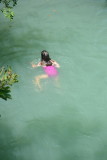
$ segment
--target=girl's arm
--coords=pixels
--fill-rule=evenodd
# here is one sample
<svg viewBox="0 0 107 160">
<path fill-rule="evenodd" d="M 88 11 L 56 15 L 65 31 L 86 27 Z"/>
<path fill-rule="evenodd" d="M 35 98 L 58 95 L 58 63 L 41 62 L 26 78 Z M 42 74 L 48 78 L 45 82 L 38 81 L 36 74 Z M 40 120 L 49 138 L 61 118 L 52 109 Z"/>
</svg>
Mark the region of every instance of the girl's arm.
<svg viewBox="0 0 107 160">
<path fill-rule="evenodd" d="M 52 65 L 55 65 L 55 67 L 60 68 L 60 66 L 56 61 L 52 60 L 50 61 L 54 64 Z"/>
<path fill-rule="evenodd" d="M 32 64 L 32 66 L 33 68 L 41 66 L 41 62 L 37 63 L 39 64 Z"/>
<path fill-rule="evenodd" d="M 60 68 L 60 65 L 56 62 L 54 62 L 54 65 L 58 68 Z"/>
</svg>

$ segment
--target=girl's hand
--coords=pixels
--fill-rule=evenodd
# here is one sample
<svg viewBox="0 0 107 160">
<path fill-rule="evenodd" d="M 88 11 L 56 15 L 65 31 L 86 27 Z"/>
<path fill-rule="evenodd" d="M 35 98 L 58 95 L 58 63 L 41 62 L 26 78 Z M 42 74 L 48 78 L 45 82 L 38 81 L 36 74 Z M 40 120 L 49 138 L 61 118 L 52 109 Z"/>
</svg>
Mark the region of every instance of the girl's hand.
<svg viewBox="0 0 107 160">
<path fill-rule="evenodd" d="M 37 66 L 34 64 L 32 64 L 32 67 L 35 68 Z"/>
<path fill-rule="evenodd" d="M 41 63 L 40 61 L 37 65 L 33 64 L 32 65 L 33 68 L 38 67 L 42 66 L 41 65 Z"/>
</svg>

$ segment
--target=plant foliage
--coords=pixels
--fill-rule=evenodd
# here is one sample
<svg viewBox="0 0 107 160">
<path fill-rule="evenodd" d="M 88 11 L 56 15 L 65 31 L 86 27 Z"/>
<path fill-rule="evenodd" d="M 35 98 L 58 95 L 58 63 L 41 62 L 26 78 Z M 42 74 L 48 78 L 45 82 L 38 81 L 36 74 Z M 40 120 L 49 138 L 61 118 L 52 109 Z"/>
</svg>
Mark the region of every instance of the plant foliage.
<svg viewBox="0 0 107 160">
<path fill-rule="evenodd" d="M 1 10 L 5 17 L 10 18 L 8 19 L 12 20 L 14 16 L 14 12 L 12 10 L 13 7 L 17 5 L 17 0 L 0 0 L 0 3 L 3 4 L 3 8 Z"/>
<path fill-rule="evenodd" d="M 15 83 L 18 82 L 18 75 L 14 73 L 13 72 L 10 66 L 9 68 L 8 65 L 6 69 L 5 67 L 0 68 L 0 98 L 4 99 L 5 100 L 9 99 L 7 98 L 11 99 L 11 95 L 10 94 L 11 90 L 11 86 Z"/>
</svg>

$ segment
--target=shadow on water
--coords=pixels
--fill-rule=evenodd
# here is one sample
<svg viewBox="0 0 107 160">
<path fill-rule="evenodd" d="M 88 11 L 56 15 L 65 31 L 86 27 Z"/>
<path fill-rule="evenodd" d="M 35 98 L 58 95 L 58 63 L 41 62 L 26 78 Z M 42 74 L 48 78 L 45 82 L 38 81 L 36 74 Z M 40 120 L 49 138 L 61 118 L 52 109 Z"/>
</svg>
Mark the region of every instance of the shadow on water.
<svg viewBox="0 0 107 160">
<path fill-rule="evenodd" d="M 105 0 L 104 7 L 107 7 L 107 0 Z"/>
<path fill-rule="evenodd" d="M 25 57 L 27 61 L 28 59 L 28 63 L 31 59 L 32 60 L 33 55 L 39 54 L 41 50 L 44 49 L 44 45 L 40 41 L 41 38 L 41 40 L 45 38 L 43 34 L 42 33 L 41 29 L 35 29 L 36 31 L 36 33 L 33 32 L 35 32 L 34 30 L 32 31 L 29 30 L 23 33 L 23 29 L 20 34 L 20 29 L 16 26 L 17 29 L 14 28 L 14 23 L 13 26 L 10 27 L 9 24 L 6 24 L 6 26 L 0 28 L 0 43 L 1 41 L 0 49 L 0 53 L 1 59 L 0 57 L 1 65 L 8 64 L 6 63 L 12 64 L 14 62 L 23 62 L 23 60 Z M 35 37 L 34 35 L 35 33 Z"/>
<path fill-rule="evenodd" d="M 106 147 L 105 147 L 107 143 L 106 142 L 102 137 L 102 141 L 100 141 L 98 137 L 94 135 L 96 135 L 96 129 L 97 127 L 98 132 L 100 128 L 98 124 L 89 125 L 82 126 L 81 122 L 74 117 L 76 116 L 73 116 L 71 121 L 71 117 L 69 114 L 69 118 L 68 118 L 62 116 L 53 118 L 52 117 L 48 119 L 35 119 L 28 121 L 22 131 L 20 129 L 19 135 L 15 134 L 15 136 L 13 133 L 14 129 L 7 124 L 9 123 L 0 121 L 0 158 L 3 160 L 30 160 L 28 159 L 35 160 L 33 159 L 47 160 L 51 159 L 52 160 L 65 160 L 65 159 L 69 160 L 73 159 L 74 160 L 91 160 L 89 159 L 96 160 L 101 160 L 99 159 L 105 160 L 105 157 L 107 157 Z M 99 140 L 101 143 L 99 145 Z"/>
<path fill-rule="evenodd" d="M 55 118 L 39 120 L 35 119 L 31 121 L 29 121 L 27 126 L 24 131 L 27 134 L 23 137 L 30 142 L 28 148 L 32 150 L 32 151 L 33 152 L 28 155 L 28 160 L 32 154 L 32 159 L 34 159 L 38 157 L 37 159 L 44 159 L 49 159 L 56 160 L 54 159 L 63 160 L 72 160 L 70 159 L 76 160 L 80 159 L 81 160 L 90 159 L 94 160 L 98 158 L 97 155 L 97 148 L 95 148 L 97 145 L 97 139 L 94 139 L 94 132 L 96 132 L 94 128 L 97 127 L 98 131 L 99 130 L 99 126 L 90 126 L 90 128 L 86 126 L 82 128 L 81 122 L 79 121 L 74 117 L 72 121 L 71 122 L 70 117 L 66 120 L 61 117 L 57 117 Z M 96 142 L 96 146 L 93 146 L 94 142 Z M 101 150 L 100 156 L 102 155 L 102 151 Z M 86 146 L 86 145 L 88 145 L 88 150 Z M 95 155 L 92 154 L 95 152 Z M 92 132 L 93 129 L 93 134 Z"/>
<path fill-rule="evenodd" d="M 23 133 L 20 133 L 20 136 L 14 137 L 13 133 L 12 132 L 12 128 L 8 126 L 8 124 L 1 122 L 0 123 L 0 131 L 1 129 L 0 136 L 0 156 L 2 160 L 30 160 L 28 159 L 34 160 L 39 159 L 44 160 L 42 159 L 61 160 L 66 160 L 64 159 L 70 160 L 72 159 L 77 160 L 80 155 L 80 153 L 77 154 L 76 147 L 78 140 L 79 135 L 77 131 L 78 126 L 80 125 L 79 122 L 75 121 L 75 123 L 69 124 L 68 121 L 63 121 L 61 117 L 57 118 L 53 118 L 45 120 L 34 119 L 28 122 L 25 128 L 24 130 L 23 128 Z"/>
<path fill-rule="evenodd" d="M 8 126 L 9 125 L 3 122 L 2 123 L 0 119 L 0 159 L 5 160 L 14 160 L 15 158 L 14 154 L 13 151 L 14 153 L 14 148 L 12 144 L 12 137 L 13 137 L 11 128 Z"/>
<path fill-rule="evenodd" d="M 7 124 L 9 123 L 1 122 L 0 123 L 0 159 L 3 160 L 16 160 L 14 159 L 20 160 L 18 159 L 22 160 L 24 159 L 23 154 L 22 152 L 24 152 L 26 156 L 26 152 L 23 151 L 25 150 L 28 145 L 29 147 L 29 140 L 24 137 L 26 136 L 14 136 L 12 132 L 13 130 L 14 129 Z M 26 157 L 25 159 L 26 160 Z"/>
<path fill-rule="evenodd" d="M 52 159 L 52 160 L 56 159 L 63 160 L 68 159 L 66 160 L 76 159 L 78 156 L 76 152 L 76 146 L 77 142 L 75 141 L 78 136 L 77 130 L 77 126 L 79 126 L 79 122 L 75 122 L 76 125 L 72 124 L 70 124 L 62 120 L 62 118 L 58 117 L 60 118 L 53 118 L 45 120 L 33 120 L 29 122 L 24 132 L 26 133 L 25 138 L 27 141 L 28 139 L 30 143 L 28 147 L 28 148 L 32 150 L 32 159 L 35 159 L 37 156 L 37 159 L 41 159 L 41 160 L 45 158 L 46 159 Z M 69 146 L 70 148 L 69 154 L 68 152 Z M 29 153 L 29 158 L 27 159 L 29 159 L 31 155 Z M 33 151 L 35 147 L 35 152 L 33 152 Z"/>
</svg>

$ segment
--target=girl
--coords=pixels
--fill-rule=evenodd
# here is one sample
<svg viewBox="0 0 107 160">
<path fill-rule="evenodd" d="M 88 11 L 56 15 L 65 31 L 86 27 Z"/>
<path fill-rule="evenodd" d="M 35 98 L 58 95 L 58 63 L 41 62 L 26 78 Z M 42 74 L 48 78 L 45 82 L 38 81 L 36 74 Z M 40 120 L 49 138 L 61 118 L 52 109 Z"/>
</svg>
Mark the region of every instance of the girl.
<svg viewBox="0 0 107 160">
<path fill-rule="evenodd" d="M 42 66 L 45 73 L 46 74 L 38 75 L 39 76 L 35 77 L 36 83 L 41 90 L 40 80 L 43 79 L 50 77 L 56 77 L 58 74 L 57 69 L 55 69 L 60 67 L 60 66 L 57 62 L 51 59 L 48 52 L 45 50 L 44 49 L 41 53 L 41 60 L 37 65 L 33 64 L 32 65 L 33 68 L 37 67 Z"/>
</svg>

